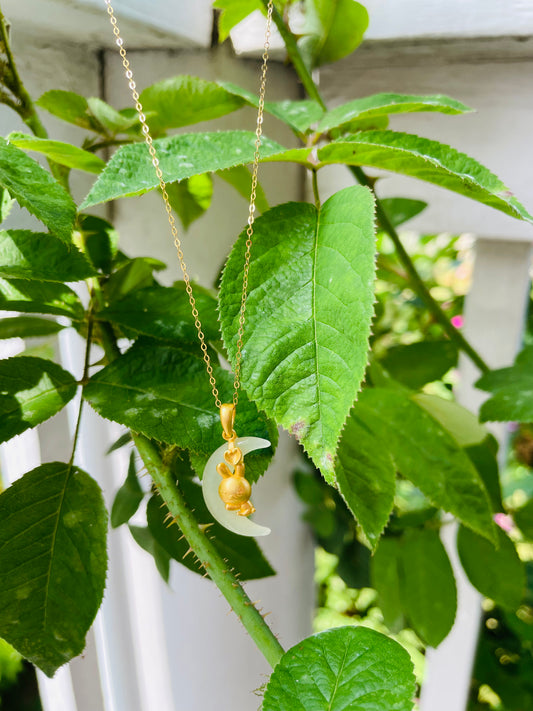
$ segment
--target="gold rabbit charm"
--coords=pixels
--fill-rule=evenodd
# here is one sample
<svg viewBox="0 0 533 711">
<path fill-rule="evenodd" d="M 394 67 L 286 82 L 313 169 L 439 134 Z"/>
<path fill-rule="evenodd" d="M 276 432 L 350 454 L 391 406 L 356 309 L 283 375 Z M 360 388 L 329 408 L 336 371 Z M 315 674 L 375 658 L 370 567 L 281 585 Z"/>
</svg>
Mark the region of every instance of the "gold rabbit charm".
<svg viewBox="0 0 533 711">
<path fill-rule="evenodd" d="M 236 511 L 241 516 L 248 516 L 256 511 L 249 499 L 251 495 L 251 486 L 245 477 L 245 468 L 242 451 L 236 444 L 237 434 L 233 428 L 235 417 L 235 405 L 231 404 L 222 404 L 220 408 L 220 415 L 223 431 L 223 437 L 228 443 L 227 449 L 224 453 L 224 462 L 219 463 L 216 467 L 217 472 L 222 478 L 218 490 L 220 498 L 224 503 L 227 511 Z M 233 472 L 229 467 L 233 466 Z"/>
</svg>

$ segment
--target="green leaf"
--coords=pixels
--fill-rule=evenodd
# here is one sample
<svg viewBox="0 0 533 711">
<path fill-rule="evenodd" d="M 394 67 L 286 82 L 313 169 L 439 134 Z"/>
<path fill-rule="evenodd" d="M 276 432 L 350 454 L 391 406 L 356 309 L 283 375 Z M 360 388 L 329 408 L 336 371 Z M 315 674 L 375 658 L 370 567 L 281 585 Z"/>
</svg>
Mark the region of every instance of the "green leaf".
<svg viewBox="0 0 533 711">
<path fill-rule="evenodd" d="M 56 364 L 45 359 L 27 356 L 18 356 L 0 360 L 0 442 L 4 442 L 16 435 L 43 422 L 61 410 L 76 394 L 76 382 L 72 375 Z"/>
<path fill-rule="evenodd" d="M 260 0 L 215 0 L 212 7 L 221 11 L 218 23 L 219 42 L 223 42 L 228 37 L 231 30 L 238 24 L 255 10 L 264 8 Z"/>
<path fill-rule="evenodd" d="M 166 268 L 166 264 L 156 259 L 144 257 L 136 257 L 138 258 L 128 259 L 114 271 L 104 285 L 104 291 L 107 302 L 113 302 L 123 298 L 131 292 L 138 289 L 154 286 L 153 272 L 161 270 Z"/>
<path fill-rule="evenodd" d="M 134 113 L 130 116 L 124 114 L 116 110 L 111 106 L 99 98 L 95 97 L 87 98 L 88 112 L 93 115 L 96 120 L 104 129 L 112 134 L 123 133 L 127 132 L 133 127 L 139 124 L 138 114 Z M 147 112 L 145 107 L 145 114 Z"/>
<path fill-rule="evenodd" d="M 464 450 L 467 454 L 478 471 L 484 483 L 490 498 L 493 512 L 500 512 L 504 510 L 500 482 L 498 460 L 497 458 L 498 446 L 496 441 L 490 434 L 483 442 L 466 446 Z"/>
<path fill-rule="evenodd" d="M 415 682 L 412 663 L 408 653 L 400 644 L 373 630 L 364 627 L 348 626 L 328 630 L 307 638 L 287 651 L 276 666 L 268 683 L 261 711 L 388 711 L 412 711 L 415 692 Z"/>
<path fill-rule="evenodd" d="M 213 192 L 213 184 L 211 174 L 203 174 L 194 176 L 186 180 L 168 185 L 166 189 L 171 206 L 178 216 L 185 230 L 197 219 L 203 215 L 210 206 Z"/>
<path fill-rule="evenodd" d="M 4 139 L 0 137 L 0 185 L 8 190 L 12 198 L 16 199 L 19 204 L 40 220 L 55 234 L 65 242 L 70 243 L 76 212 L 76 206 L 67 192 L 50 174 L 35 161 L 18 148 L 14 146 Z"/>
<path fill-rule="evenodd" d="M 167 129 L 177 128 L 221 117 L 238 109 L 246 104 L 242 99 L 224 89 L 220 84 L 191 76 L 181 75 L 161 81 L 147 88 L 141 93 L 140 100 L 145 111 L 152 113 L 149 123 L 152 131 L 157 133 Z"/>
<path fill-rule="evenodd" d="M 106 165 L 104 161 L 93 153 L 91 153 L 71 144 L 59 141 L 41 138 L 17 132 L 13 132 L 7 138 L 10 144 L 14 145 L 23 150 L 36 152 L 41 154 L 58 164 L 74 169 L 78 169 L 86 172 L 99 174 Z"/>
<path fill-rule="evenodd" d="M 135 454 L 133 450 L 130 455 L 127 476 L 124 482 L 117 492 L 114 499 L 111 512 L 111 524 L 113 528 L 117 528 L 123 524 L 127 523 L 137 510 L 144 497 L 144 493 L 139 483 L 135 463 Z"/>
<path fill-rule="evenodd" d="M 447 96 L 441 95 L 408 95 L 392 93 L 380 93 L 353 100 L 326 112 L 319 122 L 317 130 L 322 133 L 341 126 L 357 119 L 366 119 L 393 114 L 419 112 L 437 112 L 447 114 L 462 114 L 472 111 L 471 108 Z"/>
<path fill-rule="evenodd" d="M 77 281 L 96 274 L 81 252 L 72 244 L 68 245 L 50 233 L 35 233 L 27 230 L 0 231 L 0 276 L 11 278 L 31 279 L 56 282 Z"/>
<path fill-rule="evenodd" d="M 533 542 L 533 499 L 530 499 L 525 505 L 517 510 L 513 514 L 513 519 L 518 527 L 527 539 Z"/>
<path fill-rule="evenodd" d="M 484 595 L 503 607 L 516 610 L 522 602 L 522 598 L 525 591 L 525 568 L 517 553 L 514 544 L 504 532 L 498 529 L 498 548 L 466 528 L 460 527 L 458 532 L 457 547 L 462 566 L 471 583 Z"/>
<path fill-rule="evenodd" d="M 376 448 L 386 449 L 392 454 L 397 470 L 414 484 L 427 496 L 431 503 L 451 513 L 466 525 L 492 541 L 494 534 L 494 528 L 488 495 L 480 476 L 468 456 L 449 433 L 406 392 L 398 390 L 367 388 L 362 392 L 353 412 L 375 436 Z"/>
<path fill-rule="evenodd" d="M 233 186 L 244 199 L 249 203 L 251 192 L 251 175 L 249 170 L 244 166 L 236 166 L 225 170 L 217 171 L 216 175 L 229 184 Z M 262 214 L 270 208 L 262 186 L 258 183 L 256 189 L 256 199 L 255 204 L 258 212 Z"/>
<path fill-rule="evenodd" d="M 184 282 L 178 282 L 172 287 L 153 286 L 130 291 L 127 295 L 96 314 L 96 318 L 103 321 L 110 321 L 126 328 L 134 333 L 147 336 L 178 345 L 180 341 L 197 342 L 197 332 L 191 313 L 191 309 Z M 204 332 L 207 340 L 215 341 L 220 339 L 215 299 L 208 290 L 194 284 L 194 293 Z"/>
<path fill-rule="evenodd" d="M 129 430 L 124 433 L 110 446 L 106 452 L 108 455 L 115 451 L 132 442 L 132 436 Z"/>
<path fill-rule="evenodd" d="M 0 320 L 0 339 L 6 339 L 18 337 L 21 338 L 30 338 L 53 335 L 62 330 L 63 326 L 52 320 L 35 317 L 13 317 L 11 318 L 4 318 Z"/>
<path fill-rule="evenodd" d="M 101 491 L 95 481 L 82 470 L 60 462 L 43 464 L 25 475 L 0 495 L 0 634 L 22 654 L 50 676 L 61 666 L 82 652 L 85 645 L 85 636 L 101 603 L 105 584 L 107 561 L 106 546 L 107 516 Z"/>
<path fill-rule="evenodd" d="M 361 42 L 368 25 L 368 12 L 361 4 L 352 0 L 306 0 L 305 7 L 305 23 L 298 44 L 301 54 L 310 68 L 337 61 L 354 51 Z"/>
<path fill-rule="evenodd" d="M 8 217 L 10 213 L 15 200 L 11 198 L 8 191 L 4 188 L 0 188 L 0 223 L 4 221 Z"/>
<path fill-rule="evenodd" d="M 206 508 L 200 486 L 187 479 L 181 479 L 179 485 L 190 508 L 194 510 L 199 525 L 209 525 L 206 534 L 212 541 L 220 554 L 228 563 L 228 569 L 234 568 L 242 581 L 262 578 L 275 574 L 256 541 L 252 538 L 240 536 L 229 531 L 214 521 Z M 148 503 L 147 512 L 148 526 L 155 539 L 172 558 L 192 571 L 201 575 L 205 573 L 192 553 L 187 554 L 190 544 L 182 537 L 178 526 L 169 526 L 169 521 L 164 519 L 168 512 L 166 507 L 161 508 L 161 500 L 159 496 L 153 496 Z"/>
<path fill-rule="evenodd" d="M 383 366 L 393 378 L 411 389 L 418 390 L 428 383 L 441 379 L 451 368 L 457 366 L 458 352 L 456 345 L 447 340 L 439 341 L 423 341 L 407 345 L 399 345 L 389 348 L 381 362 Z"/>
<path fill-rule="evenodd" d="M 250 267 L 241 381 L 250 398 L 273 419 L 296 436 L 330 483 L 334 481 L 334 459 L 341 430 L 358 391 L 366 366 L 370 323 L 373 309 L 374 253 L 375 249 L 373 199 L 367 188 L 355 186 L 337 192 L 318 210 L 308 203 L 290 203 L 276 207 L 255 222 L 254 243 Z M 234 359 L 240 304 L 240 288 L 246 236 L 244 232 L 235 244 L 223 274 L 220 297 L 222 331 L 230 359 Z"/>
<path fill-rule="evenodd" d="M 175 348 L 139 342 L 126 353 L 93 376 L 84 390 L 84 396 L 103 417 L 116 421 L 159 441 L 165 442 L 200 453 L 211 454 L 222 442 L 219 414 L 214 404 L 203 358 Z M 268 438 L 269 433 L 266 420 L 241 392 L 236 429 L 240 436 L 256 436 Z M 230 373 L 216 365 L 212 365 L 223 403 L 231 400 L 233 379 Z"/>
<path fill-rule="evenodd" d="M 491 393 L 492 397 L 483 404 L 480 411 L 480 421 L 514 421 L 529 422 L 533 421 L 533 346 L 527 346 L 517 357 L 513 366 L 492 371 L 483 375 L 475 384 L 480 389 Z"/>
<path fill-rule="evenodd" d="M 407 617 L 417 634 L 430 646 L 436 647 L 443 641 L 450 631 L 454 622 L 457 604 L 456 586 L 452 568 L 447 554 L 437 532 L 432 530 L 415 530 L 411 529 L 404 535 L 401 547 L 401 599 Z"/>
<path fill-rule="evenodd" d="M 89 130 L 97 131 L 100 129 L 88 113 L 88 104 L 86 98 L 73 92 L 58 90 L 52 90 L 44 93 L 36 102 L 36 104 L 58 118 L 67 122 Z"/>
<path fill-rule="evenodd" d="M 396 470 L 391 456 L 388 451 L 376 447 L 375 439 L 362 422 L 352 412 L 343 431 L 339 447 L 335 475 L 338 488 L 346 503 L 360 524 L 372 548 L 375 548 L 390 516 L 394 503 L 396 479 Z"/>
<path fill-rule="evenodd" d="M 423 201 L 406 198 L 382 198 L 381 204 L 393 226 L 397 227 L 412 219 L 422 212 L 427 207 L 427 203 Z"/>
<path fill-rule="evenodd" d="M 501 211 L 515 218 L 533 222 L 533 218 L 499 179 L 486 168 L 470 157 L 444 144 L 414 135 L 390 131 L 370 131 L 356 134 L 333 142 L 318 150 L 318 157 L 322 164 L 341 163 L 379 168 L 421 179 L 458 193 Z"/>
<path fill-rule="evenodd" d="M 96 269 L 100 269 L 106 274 L 111 273 L 113 261 L 117 253 L 119 237 L 117 232 L 109 222 L 99 217 L 91 215 L 79 215 L 78 219 L 83 237 L 86 254 Z"/>
<path fill-rule="evenodd" d="M 144 550 L 150 554 L 153 558 L 158 571 L 165 582 L 168 583 L 170 574 L 170 556 L 160 544 L 154 538 L 148 527 L 142 527 L 129 525 L 129 529 L 136 543 Z"/>
<path fill-rule="evenodd" d="M 255 146 L 255 133 L 242 131 L 184 134 L 154 140 L 165 182 L 169 184 L 189 177 L 253 162 Z M 143 142 L 120 147 L 113 156 L 85 199 L 81 209 L 121 197 L 140 195 L 159 186 L 147 147 Z M 263 158 L 283 153 L 286 149 L 264 136 L 261 146 L 261 154 Z"/>
<path fill-rule="evenodd" d="M 0 311 L 17 311 L 25 313 L 38 313 L 58 315 L 63 315 L 75 320 L 82 320 L 84 316 L 84 309 L 76 293 L 65 285 L 46 282 L 11 279 L 7 280 L 0 278 Z"/>
<path fill-rule="evenodd" d="M 425 410 L 447 430 L 461 447 L 470 447 L 481 443 L 487 438 L 489 433 L 485 427 L 479 423 L 477 416 L 456 402 L 425 393 L 414 394 L 412 399 Z"/>
<path fill-rule="evenodd" d="M 391 632 L 398 633 L 405 625 L 400 594 L 400 574 L 401 546 L 399 538 L 383 537 L 371 559 L 371 581 L 378 594 L 378 603 L 383 615 L 384 621 Z"/>
</svg>

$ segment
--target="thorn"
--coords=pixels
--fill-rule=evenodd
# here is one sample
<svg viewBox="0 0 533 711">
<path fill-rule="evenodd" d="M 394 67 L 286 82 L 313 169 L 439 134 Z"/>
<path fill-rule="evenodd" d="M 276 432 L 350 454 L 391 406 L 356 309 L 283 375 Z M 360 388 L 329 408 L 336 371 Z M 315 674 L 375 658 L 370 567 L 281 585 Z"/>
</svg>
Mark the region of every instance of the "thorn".
<svg viewBox="0 0 533 711">
<path fill-rule="evenodd" d="M 186 552 L 182 557 L 182 560 L 186 558 L 193 550 L 190 546 L 189 548 Z"/>
<path fill-rule="evenodd" d="M 270 616 L 271 612 L 272 611 L 267 611 L 267 612 L 261 615 L 264 620 L 269 614 Z"/>
<path fill-rule="evenodd" d="M 179 537 L 178 542 L 179 542 L 185 538 L 185 534 L 183 534 Z"/>
<path fill-rule="evenodd" d="M 164 522 L 166 523 L 170 518 L 173 518 L 172 513 L 169 511 L 164 518 Z"/>
<path fill-rule="evenodd" d="M 165 527 L 168 528 L 169 528 L 174 525 L 178 525 L 177 520 L 173 518 L 170 523 Z"/>
</svg>

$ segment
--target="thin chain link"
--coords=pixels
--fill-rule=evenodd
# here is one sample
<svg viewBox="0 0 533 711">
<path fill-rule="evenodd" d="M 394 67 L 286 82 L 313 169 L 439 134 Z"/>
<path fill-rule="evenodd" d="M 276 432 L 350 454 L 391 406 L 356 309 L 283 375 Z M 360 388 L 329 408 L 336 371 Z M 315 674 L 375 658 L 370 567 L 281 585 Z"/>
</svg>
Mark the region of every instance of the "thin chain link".
<svg viewBox="0 0 533 711">
<path fill-rule="evenodd" d="M 210 358 L 185 261 L 181 243 L 156 151 L 139 96 L 124 44 L 110 0 L 104 0 L 127 79 L 135 107 L 158 181 L 184 281 L 208 376 L 217 409 L 222 406 Z M 273 0 L 269 0 L 262 62 L 254 157 L 253 161 L 246 246 L 243 273 L 243 283 L 236 350 L 233 400 L 234 406 L 238 403 L 247 294 L 255 212 L 255 206 L 264 110 L 267 66 L 270 43 Z"/>
</svg>

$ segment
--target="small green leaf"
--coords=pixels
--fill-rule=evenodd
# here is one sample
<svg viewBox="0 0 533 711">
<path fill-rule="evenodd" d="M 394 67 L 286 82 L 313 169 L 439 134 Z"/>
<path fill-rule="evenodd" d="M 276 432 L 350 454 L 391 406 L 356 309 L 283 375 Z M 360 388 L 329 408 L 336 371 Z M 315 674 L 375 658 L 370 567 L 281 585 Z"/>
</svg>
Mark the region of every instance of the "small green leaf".
<svg viewBox="0 0 533 711">
<path fill-rule="evenodd" d="M 441 379 L 451 368 L 456 366 L 458 357 L 457 347 L 448 340 L 440 341 L 423 341 L 406 345 L 399 345 L 389 348 L 381 362 L 383 366 L 393 378 L 411 389 L 418 390 L 428 383 Z"/>
<path fill-rule="evenodd" d="M 140 97 L 144 110 L 152 113 L 149 123 L 151 130 L 157 133 L 168 129 L 177 128 L 221 117 L 242 107 L 245 103 L 242 99 L 227 91 L 218 83 L 191 76 L 182 75 L 163 80 L 143 90 Z"/>
<path fill-rule="evenodd" d="M 480 421 L 514 421 L 529 422 L 533 421 L 533 346 L 527 346 L 517 357 L 513 366 L 492 371 L 484 375 L 477 381 L 476 386 L 480 389 L 491 393 L 492 397 L 483 404 L 480 411 Z"/>
<path fill-rule="evenodd" d="M 67 122 L 89 130 L 98 131 L 99 128 L 88 114 L 88 104 L 86 98 L 73 92 L 58 90 L 52 90 L 44 93 L 36 102 L 36 104 L 58 118 Z"/>
<path fill-rule="evenodd" d="M 128 522 L 137 510 L 144 497 L 144 493 L 139 483 L 135 463 L 135 454 L 132 450 L 130 456 L 128 469 L 126 479 L 116 494 L 113 503 L 111 513 L 111 524 L 114 529 Z"/>
<path fill-rule="evenodd" d="M 328 111 L 319 122 L 317 131 L 323 133 L 357 119 L 366 119 L 393 114 L 419 112 L 437 112 L 447 114 L 462 114 L 472 111 L 471 108 L 447 96 L 441 95 L 409 95 L 390 93 L 381 93 L 356 99 Z"/>
<path fill-rule="evenodd" d="M 9 192 L 4 188 L 0 188 L 0 223 L 4 221 L 9 215 L 11 211 L 13 205 L 15 201 L 9 194 Z"/>
<path fill-rule="evenodd" d="M 84 309 L 78 297 L 73 290 L 63 284 L 35 281 L 29 281 L 22 279 L 0 279 L 0 311 L 16 311 L 26 313 L 38 313 L 58 315 L 63 315 L 75 320 L 82 320 L 84 316 Z"/>
<path fill-rule="evenodd" d="M 437 532 L 432 530 L 417 530 L 411 529 L 404 535 L 401 546 L 401 586 L 400 591 L 403 607 L 409 621 L 419 636 L 432 647 L 437 647 L 449 633 L 454 623 L 457 604 L 456 586 L 452 568 L 447 554 Z"/>
<path fill-rule="evenodd" d="M 132 436 L 129 430 L 124 433 L 110 446 L 106 452 L 108 455 L 117 450 L 128 444 L 132 441 Z"/>
<path fill-rule="evenodd" d="M 109 222 L 99 217 L 91 215 L 79 215 L 78 219 L 83 237 L 86 254 L 96 269 L 100 269 L 106 274 L 111 273 L 113 261 L 117 253 L 119 237 L 117 232 Z"/>
<path fill-rule="evenodd" d="M 381 204 L 393 226 L 397 227 L 412 219 L 422 212 L 427 207 L 427 203 L 423 201 L 406 198 L 382 198 Z"/>
<path fill-rule="evenodd" d="M 384 621 L 390 631 L 396 633 L 405 627 L 405 623 L 400 595 L 400 573 L 401 551 L 400 539 L 395 537 L 383 537 L 371 559 L 371 581 L 378 594 L 378 603 L 383 615 Z"/>
<path fill-rule="evenodd" d="M 214 544 L 220 554 L 228 562 L 228 569 L 234 568 L 242 581 L 262 578 L 275 574 L 256 541 L 252 538 L 240 536 L 229 531 L 214 521 L 206 508 L 200 486 L 189 480 L 182 478 L 179 485 L 190 508 L 194 510 L 196 519 L 200 525 L 209 525 L 205 532 Z M 168 512 L 166 507 L 161 508 L 161 497 L 155 496 L 150 499 L 147 509 L 148 527 L 155 539 L 172 558 L 192 571 L 201 575 L 205 573 L 192 553 L 187 554 L 190 544 L 182 537 L 178 526 L 169 526 L 169 521 L 164 519 Z"/>
<path fill-rule="evenodd" d="M 105 584 L 107 561 L 106 546 L 107 516 L 100 488 L 88 474 L 67 464 L 55 462 L 45 464 L 26 474 L 0 495 L 0 634 L 22 654 L 51 677 L 58 668 L 82 652 L 85 645 L 85 636 L 101 603 Z"/>
<path fill-rule="evenodd" d="M 374 228 L 373 199 L 369 190 L 354 186 L 337 192 L 318 210 L 308 203 L 290 203 L 276 207 L 255 222 L 253 249 L 250 268 L 241 381 L 250 398 L 273 419 L 296 436 L 330 483 L 334 481 L 334 459 L 341 430 L 358 390 L 366 368 L 369 332 L 373 307 L 374 259 Z M 244 232 L 235 244 L 223 274 L 220 297 L 222 332 L 230 358 L 234 359 L 240 304 L 240 283 L 246 236 Z"/>
<path fill-rule="evenodd" d="M 531 499 L 522 507 L 517 510 L 513 513 L 513 519 L 518 527 L 527 539 L 533 542 L 533 499 Z"/>
<path fill-rule="evenodd" d="M 194 176 L 186 180 L 168 185 L 166 189 L 171 206 L 178 216 L 185 230 L 196 220 L 203 215 L 210 206 L 213 192 L 213 184 L 211 174 L 203 174 Z"/>
<path fill-rule="evenodd" d="M 153 272 L 161 270 L 166 268 L 166 264 L 155 259 L 143 257 L 138 257 L 131 259 L 126 259 L 110 276 L 104 285 L 104 290 L 106 301 L 112 303 L 123 298 L 131 292 L 136 290 L 154 286 Z"/>
<path fill-rule="evenodd" d="M 186 178 L 235 166 L 252 163 L 255 149 L 255 133 L 242 131 L 183 134 L 154 140 L 165 182 L 169 184 Z M 85 199 L 81 209 L 121 197 L 140 195 L 159 186 L 147 147 L 143 142 L 121 147 L 115 153 Z M 264 136 L 261 146 L 261 158 L 283 153 L 286 149 Z"/>
<path fill-rule="evenodd" d="M 339 446 L 335 475 L 339 491 L 361 526 L 372 548 L 375 548 L 390 516 L 394 503 L 396 471 L 392 458 L 389 452 L 376 446 L 375 439 L 362 422 L 352 412 L 344 428 Z"/>
<path fill-rule="evenodd" d="M 0 231 L 0 276 L 11 278 L 30 279 L 56 282 L 77 281 L 92 276 L 96 273 L 80 251 L 71 244 L 69 246 L 50 233 L 35 233 L 27 230 Z"/>
<path fill-rule="evenodd" d="M 170 575 L 170 563 L 171 557 L 159 543 L 154 538 L 148 527 L 142 527 L 129 525 L 129 529 L 136 543 L 144 550 L 150 554 L 153 558 L 158 571 L 165 582 L 168 583 Z"/>
<path fill-rule="evenodd" d="M 244 199 L 249 203 L 251 192 L 251 183 L 252 177 L 250 172 L 246 166 L 235 166 L 235 167 L 215 172 L 216 175 L 229 184 L 233 186 Z M 269 205 L 262 187 L 258 182 L 256 189 L 256 199 L 255 204 L 258 212 L 262 214 L 269 209 Z"/>
<path fill-rule="evenodd" d="M 408 653 L 400 644 L 373 630 L 359 626 L 347 626 L 328 630 L 307 638 L 287 651 L 276 666 L 268 682 L 262 707 L 262 711 L 397 711 L 412 711 L 414 702 L 415 682 L 412 663 Z"/>
<path fill-rule="evenodd" d="M 503 607 L 516 610 L 522 601 L 526 582 L 524 565 L 520 559 L 513 543 L 505 533 L 498 528 L 498 548 L 479 536 L 464 527 L 460 527 L 458 532 L 457 547 L 462 566 L 471 583 L 484 595 Z"/>
<path fill-rule="evenodd" d="M 408 392 L 376 388 L 366 388 L 361 394 L 353 412 L 374 435 L 377 447 L 388 451 L 392 454 L 397 470 L 414 484 L 427 496 L 431 503 L 451 513 L 466 525 L 490 540 L 494 538 L 494 528 L 488 495 L 480 476 L 468 456 L 449 433 L 412 398 Z"/>
<path fill-rule="evenodd" d="M 496 440 L 490 434 L 483 442 L 466 446 L 464 450 L 478 471 L 484 483 L 490 498 L 493 512 L 501 512 L 504 508 L 500 483 L 499 468 L 497 455 L 498 451 L 498 446 Z"/>
<path fill-rule="evenodd" d="M 21 150 L 0 137 L 0 185 L 8 190 L 12 198 L 16 199 L 19 204 L 44 223 L 50 230 L 66 243 L 70 243 L 76 212 L 76 207 L 70 196 L 62 186 L 40 165 Z"/>
<path fill-rule="evenodd" d="M 71 374 L 49 360 L 27 356 L 18 356 L 0 360 L 0 442 L 4 442 L 51 417 L 63 408 L 76 394 L 76 382 Z"/>
<path fill-rule="evenodd" d="M 231 30 L 244 19 L 256 10 L 264 8 L 260 0 L 215 0 L 212 7 L 221 11 L 218 23 L 219 41 L 222 42 L 228 37 Z"/>
<path fill-rule="evenodd" d="M 139 342 L 123 355 L 93 376 L 84 390 L 84 396 L 102 416 L 125 425 L 152 438 L 205 454 L 211 454 L 222 442 L 219 414 L 213 403 L 213 398 L 203 359 L 177 348 Z M 268 438 L 269 433 L 266 420 L 241 392 L 236 428 L 240 436 L 256 436 Z M 230 373 L 214 364 L 214 371 L 222 402 L 231 401 L 233 379 Z"/>
<path fill-rule="evenodd" d="M 17 132 L 13 132 L 6 138 L 10 143 L 23 150 L 36 152 L 41 154 L 58 164 L 70 168 L 98 174 L 106 165 L 104 161 L 93 153 L 84 150 L 71 144 L 59 141 L 41 138 Z"/>
<path fill-rule="evenodd" d="M 425 410 L 447 430 L 461 447 L 469 447 L 482 443 L 489 434 L 486 428 L 480 424 L 476 415 L 453 400 L 447 400 L 441 397 L 423 393 L 417 393 L 411 397 L 417 404 Z"/>
<path fill-rule="evenodd" d="M 10 318 L 4 318 L 0 320 L 0 339 L 19 338 L 30 338 L 53 335 L 59 332 L 64 327 L 53 320 L 34 317 L 12 317 Z"/>
<path fill-rule="evenodd" d="M 123 133 L 127 132 L 133 127 L 139 124 L 139 120 L 136 112 L 132 116 L 128 116 L 116 110 L 111 106 L 99 98 L 92 97 L 87 99 L 88 112 L 93 115 L 96 120 L 104 129 L 112 134 Z M 145 114 L 147 112 L 145 107 Z"/>
<path fill-rule="evenodd" d="M 197 342 L 197 332 L 191 313 L 191 309 L 184 282 L 178 282 L 172 287 L 153 286 L 130 291 L 127 295 L 96 314 L 97 320 L 110 321 L 126 328 L 134 333 L 151 337 L 178 345 L 181 340 Z M 207 340 L 215 341 L 220 339 L 219 328 L 216 309 L 216 299 L 207 291 L 194 283 L 194 293 L 198 309 L 201 316 L 203 330 Z"/>
<path fill-rule="evenodd" d="M 515 218 L 533 222 L 533 218 L 499 179 L 486 168 L 470 157 L 444 144 L 414 135 L 390 131 L 369 131 L 342 138 L 325 146 L 318 151 L 318 157 L 322 164 L 341 163 L 379 168 L 421 179 L 458 193 L 501 211 Z"/>
</svg>

